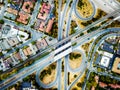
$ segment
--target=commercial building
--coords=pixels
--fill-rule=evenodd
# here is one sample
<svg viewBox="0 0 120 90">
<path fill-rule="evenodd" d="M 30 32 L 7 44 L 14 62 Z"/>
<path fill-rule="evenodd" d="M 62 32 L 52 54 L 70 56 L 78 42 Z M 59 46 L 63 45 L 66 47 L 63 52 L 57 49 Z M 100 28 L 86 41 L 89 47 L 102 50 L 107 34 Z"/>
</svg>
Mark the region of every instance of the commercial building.
<svg viewBox="0 0 120 90">
<path fill-rule="evenodd" d="M 100 64 L 101 66 L 108 67 L 109 66 L 110 58 L 105 56 L 102 56 L 102 58 Z"/>
<path fill-rule="evenodd" d="M 111 68 L 111 64 L 113 61 L 112 62 L 113 54 L 106 52 L 104 52 L 99 64 L 104 67 L 107 68 Z"/>
<path fill-rule="evenodd" d="M 106 42 L 104 42 L 101 48 L 102 50 L 112 53 L 114 53 L 113 45 L 109 44 Z"/>
</svg>

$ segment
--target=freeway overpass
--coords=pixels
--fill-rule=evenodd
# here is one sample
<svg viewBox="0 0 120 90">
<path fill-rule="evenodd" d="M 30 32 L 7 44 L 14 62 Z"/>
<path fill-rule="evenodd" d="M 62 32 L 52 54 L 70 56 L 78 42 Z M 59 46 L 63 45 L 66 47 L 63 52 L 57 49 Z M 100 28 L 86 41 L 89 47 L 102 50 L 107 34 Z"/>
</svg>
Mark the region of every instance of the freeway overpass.
<svg viewBox="0 0 120 90">
<path fill-rule="evenodd" d="M 2 83 L 0 85 L 0 89 L 3 90 L 9 86 L 10 86 L 15 83 L 19 80 L 20 80 L 25 77 L 31 74 L 32 73 L 37 71 L 40 67 L 41 65 L 41 67 L 46 66 L 47 66 L 55 61 L 53 59 L 54 56 L 52 52 L 50 55 L 45 57 L 41 60 L 38 62 L 37 62 L 33 65 L 29 67 L 25 68 L 26 69 L 13 76 L 6 80 Z M 87 34 L 84 36 L 80 38 L 79 39 L 79 44 L 81 44 L 86 41 L 89 36 L 91 38 L 97 35 L 100 35 L 109 31 L 110 33 L 110 31 L 114 31 L 115 30 L 107 30 L 103 31 L 100 30 L 93 32 L 89 34 Z M 116 30 L 115 31 L 120 31 L 118 30 L 120 29 Z M 74 51 L 75 46 L 73 49 Z"/>
<path fill-rule="evenodd" d="M 46 58 L 48 59 L 44 60 L 43 60 L 39 62 L 38 63 L 26 68 L 22 71 L 16 74 L 5 80 L 3 80 L 5 81 L 1 83 L 0 86 L 1 89 L 6 88 L 12 84 L 16 82 L 22 78 L 23 78 L 30 74 L 34 72 L 38 69 L 40 65 L 43 65 L 48 64 L 53 62 L 52 58 L 49 57 L 53 56 L 54 58 L 54 54 L 51 53 L 49 56 L 51 56 Z M 48 47 L 50 48 L 44 49 L 46 50 L 41 53 L 43 53 L 48 50 L 53 49 L 53 47 L 59 46 L 60 45 L 64 42 L 65 42 L 71 38 L 73 38 L 77 35 L 79 35 L 80 32 L 78 32 L 76 33 L 61 41 L 56 44 L 53 44 L 55 45 Z M 108 18 L 111 16 L 113 16 L 113 14 L 118 12 L 118 9 L 117 11 L 111 14 L 112 15 L 107 15 L 106 18 L 102 18 L 102 20 L 101 21 L 99 20 L 98 19 L 97 23 L 95 23 L 91 25 L 90 25 L 84 29 L 83 30 L 85 31 L 93 27 L 95 26 L 93 25 L 97 25 L 96 24 L 101 22 Z M 82 40 L 84 36 L 85 37 L 87 38 L 90 34 L 91 36 L 91 32 L 88 36 L 88 34 L 81 37 Z M 74 38 L 73 40 L 73 41 L 70 42 L 74 42 Z"/>
</svg>

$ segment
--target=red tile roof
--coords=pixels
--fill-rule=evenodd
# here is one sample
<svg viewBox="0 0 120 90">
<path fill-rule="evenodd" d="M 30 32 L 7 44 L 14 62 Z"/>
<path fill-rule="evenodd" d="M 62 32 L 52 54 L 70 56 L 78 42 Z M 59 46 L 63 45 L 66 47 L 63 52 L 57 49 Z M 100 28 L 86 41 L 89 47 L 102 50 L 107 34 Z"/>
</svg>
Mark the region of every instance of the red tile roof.
<svg viewBox="0 0 120 90">
<path fill-rule="evenodd" d="M 31 8 L 33 8 L 33 2 L 31 1 L 28 1 L 24 2 L 24 3 L 22 7 L 23 10 L 28 13 L 31 13 Z M 28 5 L 28 8 L 25 7 Z"/>
<path fill-rule="evenodd" d="M 52 28 L 52 26 L 54 22 L 54 18 L 53 18 L 49 20 L 48 23 L 46 30 L 47 33 L 49 33 Z"/>
<path fill-rule="evenodd" d="M 100 82 L 99 81 L 99 86 L 103 88 L 108 86 L 106 83 Z"/>
<path fill-rule="evenodd" d="M 17 21 L 23 23 L 23 24 L 27 24 L 28 22 L 29 14 L 25 14 L 21 12 L 19 12 L 19 18 L 18 16 Z"/>
<path fill-rule="evenodd" d="M 110 84 L 108 85 L 115 89 L 118 88 L 120 88 L 120 85 L 116 84 Z"/>
</svg>

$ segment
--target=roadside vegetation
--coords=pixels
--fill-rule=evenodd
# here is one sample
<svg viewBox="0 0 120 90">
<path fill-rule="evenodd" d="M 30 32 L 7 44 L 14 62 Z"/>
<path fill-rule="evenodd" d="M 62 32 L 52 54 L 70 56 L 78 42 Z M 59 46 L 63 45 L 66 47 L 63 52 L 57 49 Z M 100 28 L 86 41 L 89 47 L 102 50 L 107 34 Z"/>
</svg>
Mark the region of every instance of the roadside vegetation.
<svg viewBox="0 0 120 90">
<path fill-rule="evenodd" d="M 69 64 L 71 68 L 75 69 L 79 67 L 80 67 L 80 66 L 82 62 L 82 56 L 80 52 L 79 51 L 75 51 L 69 54 L 70 61 L 69 59 Z"/>
<path fill-rule="evenodd" d="M 85 51 L 86 55 L 87 56 L 88 56 L 88 52 L 90 48 L 91 43 L 92 45 L 93 40 L 90 41 L 86 43 L 81 46 L 84 51 Z"/>
<path fill-rule="evenodd" d="M 78 23 L 79 27 L 84 28 L 89 25 L 98 20 L 108 14 L 100 9 L 97 9 L 96 15 L 90 20 L 86 21 L 83 21 L 79 19 L 74 16 L 71 17 Z M 103 23 L 105 23 L 104 21 Z"/>
<path fill-rule="evenodd" d="M 56 70 L 56 63 L 54 63 L 44 69 L 41 73 L 40 71 L 40 76 L 39 76 L 41 81 L 45 84 L 49 84 L 49 83 L 53 82 L 54 78 L 55 80 L 56 72 L 55 74 Z"/>
<path fill-rule="evenodd" d="M 85 82 L 86 84 L 86 81 L 85 81 L 88 70 L 87 68 L 85 71 L 77 81 L 73 87 L 72 86 L 71 90 L 75 90 L 73 89 L 78 90 L 82 90 L 82 88 Z M 75 73 L 74 78 L 75 78 L 79 75 L 77 75 Z"/>
<path fill-rule="evenodd" d="M 1 19 L 0 22 L 0 24 L 4 24 L 4 20 Z"/>
<path fill-rule="evenodd" d="M 95 90 L 103 90 L 105 89 L 99 86 L 99 82 L 102 82 L 106 84 L 107 85 L 112 84 L 116 85 L 116 84 L 120 83 L 120 81 L 114 79 L 108 76 L 99 75 L 93 72 L 91 72 L 88 80 L 86 84 L 86 90 L 91 90 L 92 86 L 93 88 L 94 86 Z M 95 80 L 96 75 L 98 78 L 98 82 L 96 82 L 96 78 Z"/>
<path fill-rule="evenodd" d="M 13 68 L 8 72 L 2 73 L 1 71 L 0 77 L 0 81 L 7 79 L 7 78 L 16 73 L 17 73 L 22 69 L 31 65 L 36 61 L 40 59 L 49 54 L 49 52 L 45 52 L 47 53 L 42 54 L 38 57 L 36 57 L 33 61 L 33 59 L 29 61 L 27 59 L 24 63 L 22 60 L 21 64 L 22 63 L 24 64 L 22 65 L 18 68 L 17 67 Z"/>
<path fill-rule="evenodd" d="M 71 35 L 75 33 L 76 32 L 75 27 L 76 29 L 77 25 L 76 21 L 71 20 L 73 21 L 71 21 L 70 29 L 70 33 L 69 34 Z"/>
<path fill-rule="evenodd" d="M 36 73 L 33 73 L 33 74 L 26 76 L 28 77 L 23 78 L 23 80 L 21 81 L 19 81 L 15 84 L 7 88 L 6 90 L 20 90 L 20 88 L 21 88 L 23 83 L 25 82 L 26 83 L 31 83 L 33 86 L 34 87 L 39 90 L 43 90 L 45 89 L 38 85 L 38 84 L 35 79 L 36 79 Z"/>
<path fill-rule="evenodd" d="M 48 32 L 48 35 L 53 37 L 56 38 L 57 38 L 58 34 L 58 0 L 54 0 L 54 5 L 55 5 L 52 12 L 53 14 L 54 16 L 55 14 L 55 19 L 51 30 L 49 34 Z"/>
<path fill-rule="evenodd" d="M 77 7 L 78 11 L 82 17 L 86 18 L 92 15 L 93 11 L 93 8 L 91 4 L 88 0 L 78 0 L 78 4 Z"/>
<path fill-rule="evenodd" d="M 93 19 L 88 21 L 82 22 L 81 23 L 84 27 L 87 26 L 92 23 L 98 20 L 104 16 L 107 15 L 105 12 L 100 9 L 97 9 L 97 14 L 92 18 Z"/>
</svg>

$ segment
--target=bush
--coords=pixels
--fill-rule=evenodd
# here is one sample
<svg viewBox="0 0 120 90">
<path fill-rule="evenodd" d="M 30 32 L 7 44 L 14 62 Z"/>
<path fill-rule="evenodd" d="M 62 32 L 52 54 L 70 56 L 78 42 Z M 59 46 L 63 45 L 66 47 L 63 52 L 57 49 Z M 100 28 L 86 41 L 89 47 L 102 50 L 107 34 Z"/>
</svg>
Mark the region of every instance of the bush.
<svg viewBox="0 0 120 90">
<path fill-rule="evenodd" d="M 4 20 L 0 20 L 0 24 L 4 24 Z"/>
<path fill-rule="evenodd" d="M 77 84 L 78 87 L 82 87 L 82 85 L 80 82 L 78 83 Z"/>
</svg>

